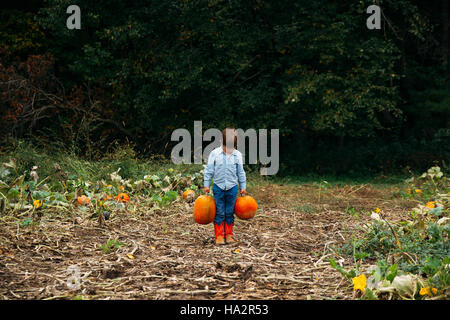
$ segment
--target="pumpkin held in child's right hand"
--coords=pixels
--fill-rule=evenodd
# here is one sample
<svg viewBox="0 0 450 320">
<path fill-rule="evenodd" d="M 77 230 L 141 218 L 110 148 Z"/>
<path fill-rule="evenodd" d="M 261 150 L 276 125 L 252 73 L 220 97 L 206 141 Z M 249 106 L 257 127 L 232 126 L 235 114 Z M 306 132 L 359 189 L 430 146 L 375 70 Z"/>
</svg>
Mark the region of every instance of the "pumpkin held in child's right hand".
<svg viewBox="0 0 450 320">
<path fill-rule="evenodd" d="M 216 207 L 215 202 L 213 197 L 205 195 L 200 195 L 196 200 L 194 204 L 193 216 L 195 221 L 200 224 L 209 224 L 214 220 L 216 212 Z"/>
<path fill-rule="evenodd" d="M 244 220 L 250 219 L 254 217 L 256 213 L 257 209 L 257 204 L 254 198 L 248 195 L 242 197 L 238 197 L 236 201 L 234 210 L 237 217 Z"/>
</svg>

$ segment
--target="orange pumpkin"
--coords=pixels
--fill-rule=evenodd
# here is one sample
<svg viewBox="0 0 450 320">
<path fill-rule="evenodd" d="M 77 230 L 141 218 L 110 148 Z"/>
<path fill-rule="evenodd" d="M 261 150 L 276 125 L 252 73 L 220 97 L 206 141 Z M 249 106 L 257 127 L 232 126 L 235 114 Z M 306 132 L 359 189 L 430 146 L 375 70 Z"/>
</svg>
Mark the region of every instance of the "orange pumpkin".
<svg viewBox="0 0 450 320">
<path fill-rule="evenodd" d="M 192 190 L 189 189 L 187 190 L 183 193 L 183 199 L 188 200 L 192 200 L 195 196 L 195 192 Z"/>
<path fill-rule="evenodd" d="M 130 197 L 125 193 L 119 193 L 116 198 L 117 202 L 120 202 L 125 203 L 129 201 L 130 199 Z"/>
<path fill-rule="evenodd" d="M 209 224 L 214 220 L 216 212 L 216 207 L 215 202 L 213 197 L 205 195 L 200 195 L 196 200 L 194 204 L 193 216 L 195 221 L 200 224 Z"/>
<path fill-rule="evenodd" d="M 254 198 L 248 195 L 242 197 L 238 197 L 236 201 L 234 210 L 236 215 L 237 216 L 241 219 L 247 220 L 252 218 L 255 216 L 257 209 L 257 204 Z"/>
<path fill-rule="evenodd" d="M 86 205 L 90 203 L 90 201 L 89 197 L 88 197 L 84 195 L 77 197 L 77 202 L 81 205 Z"/>
<path fill-rule="evenodd" d="M 111 196 L 110 195 L 106 195 L 104 194 L 100 199 L 100 200 L 105 201 L 107 201 L 111 199 Z"/>
</svg>

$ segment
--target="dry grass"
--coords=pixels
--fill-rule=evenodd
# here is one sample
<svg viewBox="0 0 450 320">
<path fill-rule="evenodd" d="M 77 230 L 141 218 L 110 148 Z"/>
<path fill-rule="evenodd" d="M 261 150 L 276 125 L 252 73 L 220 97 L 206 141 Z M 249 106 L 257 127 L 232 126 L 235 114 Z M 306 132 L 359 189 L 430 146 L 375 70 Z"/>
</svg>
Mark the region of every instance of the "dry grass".
<svg viewBox="0 0 450 320">
<path fill-rule="evenodd" d="M 391 196 L 391 189 L 380 190 L 369 185 L 334 187 L 321 191 L 320 200 L 317 186 L 265 184 L 249 190 L 260 206 L 257 216 L 249 221 L 235 220 L 236 244 L 217 247 L 213 244 L 213 227 L 194 224 L 191 213 L 192 205 L 179 201 L 160 213 L 148 210 L 144 204 L 114 213 L 104 228 L 99 228 L 97 221 L 84 216 L 57 213 L 42 217 L 38 227 L 18 227 L 18 217 L 2 216 L 0 224 L 0 299 L 49 299 L 81 297 L 85 299 L 306 299 L 308 295 L 313 299 L 352 299 L 352 289 L 328 263 L 328 257 L 339 258 L 332 248 L 343 243 L 354 226 L 369 219 L 370 211 L 380 206 L 393 219 L 400 219 L 415 203 Z M 68 291 L 66 283 L 68 277 L 67 268 L 77 264 L 81 273 L 81 289 Z M 126 245 L 107 255 L 100 247 L 110 239 L 117 239 Z M 344 265 L 350 265 L 351 261 L 344 260 Z"/>
</svg>

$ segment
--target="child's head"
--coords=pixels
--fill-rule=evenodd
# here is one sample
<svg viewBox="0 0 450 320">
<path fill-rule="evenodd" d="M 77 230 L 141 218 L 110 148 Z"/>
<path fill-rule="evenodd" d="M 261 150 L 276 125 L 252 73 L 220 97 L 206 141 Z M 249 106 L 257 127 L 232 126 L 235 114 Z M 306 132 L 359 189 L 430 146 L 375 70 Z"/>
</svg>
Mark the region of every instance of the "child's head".
<svg viewBox="0 0 450 320">
<path fill-rule="evenodd" d="M 222 132 L 222 145 L 227 147 L 229 149 L 238 147 L 237 146 L 237 133 L 235 129 L 233 128 L 225 128 Z"/>
</svg>

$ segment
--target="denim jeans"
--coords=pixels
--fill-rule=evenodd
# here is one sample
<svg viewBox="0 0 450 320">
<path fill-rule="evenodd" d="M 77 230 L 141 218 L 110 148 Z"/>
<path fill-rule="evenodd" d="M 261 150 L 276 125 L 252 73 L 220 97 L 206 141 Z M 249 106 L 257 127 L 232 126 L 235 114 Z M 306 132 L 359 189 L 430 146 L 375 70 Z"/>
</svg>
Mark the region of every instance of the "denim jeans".
<svg viewBox="0 0 450 320">
<path fill-rule="evenodd" d="M 228 190 L 221 190 L 218 186 L 214 184 L 212 189 L 213 189 L 214 198 L 216 206 L 216 214 L 214 222 L 220 225 L 225 219 L 226 224 L 230 224 L 234 222 L 234 208 L 237 197 L 238 191 L 238 187 L 237 185 L 232 188 Z"/>
</svg>

